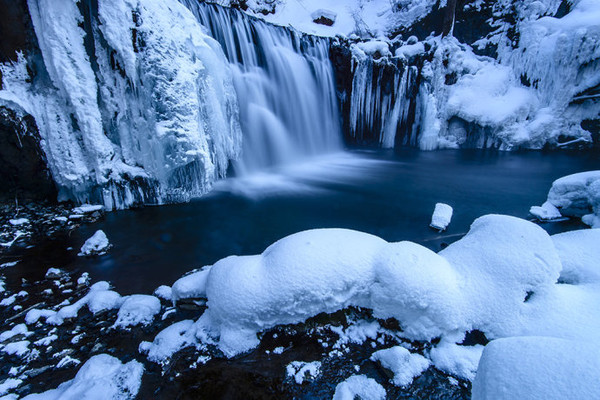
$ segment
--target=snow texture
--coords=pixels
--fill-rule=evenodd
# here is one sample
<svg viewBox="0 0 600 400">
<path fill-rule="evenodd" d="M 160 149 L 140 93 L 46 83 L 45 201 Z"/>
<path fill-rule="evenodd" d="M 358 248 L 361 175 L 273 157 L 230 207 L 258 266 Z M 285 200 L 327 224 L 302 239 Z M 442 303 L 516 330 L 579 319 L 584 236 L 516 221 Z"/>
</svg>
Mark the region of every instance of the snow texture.
<svg viewBox="0 0 600 400">
<path fill-rule="evenodd" d="M 431 221 L 430 226 L 441 231 L 445 230 L 450 223 L 452 218 L 453 211 L 452 207 L 446 204 L 442 203 L 436 203 L 434 211 L 432 217 Z"/>
<path fill-rule="evenodd" d="M 78 256 L 96 256 L 101 255 L 106 253 L 111 246 L 108 239 L 106 235 L 102 230 L 97 230 L 93 236 L 86 240 L 86 241 L 82 247 Z"/>
<path fill-rule="evenodd" d="M 588 399 L 597 398 L 600 393 L 600 381 L 597 374 L 600 369 L 600 349 L 596 343 L 578 342 L 561 339 L 544 337 L 516 337 L 495 340 L 488 344 L 483 351 L 476 378 L 473 384 L 472 395 L 473 400 L 536 399 L 554 400 L 570 398 L 575 399 Z"/>
<path fill-rule="evenodd" d="M 333 400 L 353 400 L 357 397 L 363 400 L 384 400 L 386 397 L 386 392 L 384 388 L 372 378 L 369 378 L 363 375 L 354 375 L 337 385 L 334 393 Z"/>
<path fill-rule="evenodd" d="M 135 360 L 124 364 L 116 358 L 106 354 L 100 354 L 92 357 L 81 367 L 73 379 L 63 383 L 56 388 L 39 394 L 32 394 L 23 398 L 25 400 L 78 400 L 83 398 L 93 400 L 126 400 L 135 398 L 139 390 L 144 369 L 143 365 Z"/>
<path fill-rule="evenodd" d="M 371 356 L 371 360 L 380 362 L 381 366 L 391 371 L 394 375 L 393 382 L 395 385 L 405 387 L 411 384 L 414 378 L 417 377 L 429 367 L 430 361 L 421 355 L 410 352 L 402 346 L 396 346 L 391 348 L 377 351 Z"/>
<path fill-rule="evenodd" d="M 176 281 L 172 286 L 171 291 L 171 298 L 174 303 L 181 299 L 192 298 L 206 298 L 206 281 L 211 268 L 210 266 L 185 276 Z"/>
<path fill-rule="evenodd" d="M 562 214 L 560 212 L 553 204 L 547 201 L 540 206 L 532 206 L 528 212 L 540 220 L 543 221 L 553 220 L 562 218 Z"/>
</svg>

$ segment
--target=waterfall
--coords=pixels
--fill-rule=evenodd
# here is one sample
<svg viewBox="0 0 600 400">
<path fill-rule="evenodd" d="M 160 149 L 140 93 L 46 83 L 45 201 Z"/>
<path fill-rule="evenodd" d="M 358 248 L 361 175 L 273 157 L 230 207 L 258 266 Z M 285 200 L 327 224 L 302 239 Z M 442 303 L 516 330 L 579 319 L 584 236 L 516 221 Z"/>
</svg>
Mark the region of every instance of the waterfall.
<svg viewBox="0 0 600 400">
<path fill-rule="evenodd" d="M 342 139 L 336 95 L 333 67 L 329 59 L 329 40 L 303 34 L 291 29 L 270 25 L 236 10 L 212 4 L 200 3 L 196 0 L 180 0 L 193 12 L 200 24 L 207 28 L 207 33 L 220 43 L 230 64 L 240 109 L 240 123 L 243 133 L 243 147 L 241 159 L 234 163 L 238 174 L 249 173 L 268 166 L 294 162 L 308 156 L 334 151 L 341 149 Z"/>
</svg>

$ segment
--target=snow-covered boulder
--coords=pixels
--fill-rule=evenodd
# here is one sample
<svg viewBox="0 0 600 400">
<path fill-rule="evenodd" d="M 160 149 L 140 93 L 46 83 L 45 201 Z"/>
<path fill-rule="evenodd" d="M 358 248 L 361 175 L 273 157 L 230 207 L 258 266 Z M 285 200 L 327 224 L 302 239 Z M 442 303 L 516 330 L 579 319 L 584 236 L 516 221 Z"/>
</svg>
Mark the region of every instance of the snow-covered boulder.
<svg viewBox="0 0 600 400">
<path fill-rule="evenodd" d="M 206 283 L 208 275 L 211 269 L 211 266 L 207 266 L 199 271 L 191 273 L 177 280 L 171 287 L 171 300 L 175 303 L 182 299 L 191 299 L 206 298 Z"/>
<path fill-rule="evenodd" d="M 553 204 L 547 201 L 540 206 L 532 206 L 529 211 L 533 216 L 542 221 L 547 221 L 554 220 L 562 218 L 562 214 Z"/>
<path fill-rule="evenodd" d="M 436 203 L 432 217 L 430 225 L 432 228 L 437 229 L 441 231 L 445 230 L 450 223 L 452 218 L 453 213 L 453 209 L 450 205 L 443 203 Z"/>
<path fill-rule="evenodd" d="M 454 343 L 446 341 L 442 341 L 431 350 L 429 356 L 436 368 L 452 375 L 471 381 L 475 378 L 476 373 L 479 361 L 484 348 L 482 345 L 466 346 L 458 345 Z"/>
<path fill-rule="evenodd" d="M 583 222 L 593 227 L 600 227 L 600 171 L 588 171 L 570 175 L 560 178 L 553 182 L 552 186 L 548 194 L 548 202 L 558 208 L 564 216 L 582 217 Z"/>
<path fill-rule="evenodd" d="M 78 256 L 96 256 L 105 254 L 111 246 L 108 239 L 106 235 L 102 230 L 97 230 L 93 236 L 86 240 L 86 241 L 82 247 Z"/>
<path fill-rule="evenodd" d="M 600 347 L 595 343 L 579 342 L 547 337 L 513 337 L 493 341 L 486 346 L 480 361 L 476 378 L 473 384 L 472 400 L 491 400 L 536 399 L 542 400 L 577 399 L 592 399 L 600 397 Z"/>
<path fill-rule="evenodd" d="M 137 325 L 147 325 L 151 323 L 156 315 L 160 312 L 161 308 L 160 300 L 156 297 L 147 295 L 132 295 L 126 297 L 119 310 L 117 319 L 114 325 L 116 327 L 125 328 Z"/>
<path fill-rule="evenodd" d="M 403 347 L 396 346 L 391 348 L 377 351 L 371 356 L 371 360 L 380 362 L 381 366 L 389 370 L 394 374 L 393 383 L 398 386 L 406 386 L 410 385 L 415 377 L 417 377 L 429 367 L 430 361 L 420 354 L 412 353 Z"/>
<path fill-rule="evenodd" d="M 353 400 L 358 397 L 363 400 L 384 400 L 386 397 L 386 390 L 378 383 L 375 380 L 364 375 L 354 375 L 337 385 L 334 393 L 333 400 Z"/>
<path fill-rule="evenodd" d="M 123 364 L 116 358 L 106 354 L 99 354 L 89 359 L 79 370 L 73 379 L 59 385 L 56 389 L 52 389 L 42 393 L 26 396 L 22 400 L 65 400 L 98 399 L 128 400 L 135 398 L 139 390 L 144 369 L 143 365 L 137 361 L 133 361 Z"/>
</svg>

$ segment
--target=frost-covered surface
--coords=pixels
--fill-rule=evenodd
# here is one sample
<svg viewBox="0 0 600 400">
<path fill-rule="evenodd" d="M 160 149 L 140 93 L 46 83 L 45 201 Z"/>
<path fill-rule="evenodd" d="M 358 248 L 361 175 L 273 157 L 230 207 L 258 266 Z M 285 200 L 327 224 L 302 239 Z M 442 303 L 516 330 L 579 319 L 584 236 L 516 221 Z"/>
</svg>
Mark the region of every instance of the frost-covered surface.
<svg viewBox="0 0 600 400">
<path fill-rule="evenodd" d="M 520 337 L 494 340 L 485 347 L 473 387 L 472 396 L 473 400 L 543 399 L 555 400 L 569 398 L 577 399 L 596 398 L 600 392 L 600 380 L 598 380 L 598 371 L 600 367 L 600 349 L 596 342 L 578 342 L 561 339 L 544 337 Z"/>
<path fill-rule="evenodd" d="M 80 250 L 79 256 L 93 256 L 105 254 L 111 246 L 108 239 L 106 235 L 102 230 L 98 230 L 88 239 L 86 241 Z"/>
<path fill-rule="evenodd" d="M 421 355 L 409 352 L 406 348 L 400 346 L 396 346 L 389 349 L 379 350 L 372 355 L 371 360 L 380 362 L 381 366 L 392 371 L 394 375 L 393 381 L 395 385 L 402 386 L 406 386 L 412 383 L 413 379 L 418 376 L 429 367 L 430 361 Z"/>
<path fill-rule="evenodd" d="M 161 2 L 120 0 L 99 2 L 97 21 L 89 21 L 89 15 L 82 16 L 75 2 L 67 1 L 30 0 L 28 5 L 49 81 L 29 78 L 25 56 L 21 56 L 16 64 L 2 64 L 3 89 L 0 93 L 1 102 L 20 112 L 30 114 L 35 118 L 42 140 L 41 144 L 62 199 L 102 202 L 109 209 L 126 207 L 138 202 L 158 202 L 184 199 L 206 192 L 214 180 L 225 174 L 229 160 L 237 157 L 242 142 L 237 117 L 237 101 L 227 62 L 219 45 L 203 33 L 202 28 L 191 13 L 176 0 Z M 93 38 L 95 53 L 85 51 L 84 38 Z M 92 26 L 86 33 L 79 25 L 85 20 Z"/>
<path fill-rule="evenodd" d="M 431 221 L 430 226 L 441 231 L 445 230 L 450 223 L 452 218 L 453 209 L 450 205 L 443 203 L 436 203 L 432 217 Z"/>
<path fill-rule="evenodd" d="M 56 388 L 42 393 L 29 395 L 23 398 L 29 400 L 78 400 L 83 398 L 88 399 L 106 399 L 123 400 L 135 398 L 141 385 L 141 380 L 144 369 L 143 365 L 137 361 L 133 361 L 123 364 L 118 359 L 107 354 L 101 354 L 92 357 L 81 367 L 74 379 L 63 383 Z"/>
<path fill-rule="evenodd" d="M 333 398 L 333 400 L 353 400 L 358 397 L 365 400 L 384 400 L 386 397 L 386 391 L 382 386 L 373 379 L 363 375 L 354 375 L 337 385 Z"/>
</svg>

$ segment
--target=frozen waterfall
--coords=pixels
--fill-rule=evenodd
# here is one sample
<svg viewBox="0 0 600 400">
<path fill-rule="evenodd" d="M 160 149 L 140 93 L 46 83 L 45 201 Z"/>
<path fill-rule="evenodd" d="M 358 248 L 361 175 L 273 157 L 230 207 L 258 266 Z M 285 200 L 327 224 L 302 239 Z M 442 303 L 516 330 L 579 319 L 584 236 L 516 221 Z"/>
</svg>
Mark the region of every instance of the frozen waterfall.
<svg viewBox="0 0 600 400">
<path fill-rule="evenodd" d="M 268 24 L 236 10 L 192 0 L 181 0 L 193 13 L 201 24 L 207 28 L 207 33 L 220 43 L 230 63 L 240 111 L 240 119 L 244 140 L 241 160 L 234 164 L 239 174 L 249 173 L 268 166 L 293 162 L 308 156 L 341 149 L 342 137 L 338 111 L 333 68 L 329 58 L 329 39 L 305 35 L 293 30 Z"/>
</svg>

